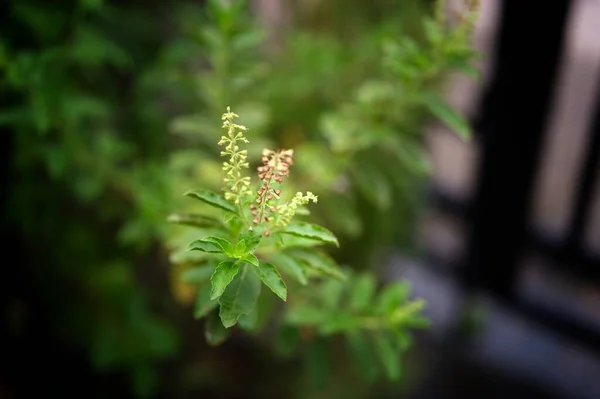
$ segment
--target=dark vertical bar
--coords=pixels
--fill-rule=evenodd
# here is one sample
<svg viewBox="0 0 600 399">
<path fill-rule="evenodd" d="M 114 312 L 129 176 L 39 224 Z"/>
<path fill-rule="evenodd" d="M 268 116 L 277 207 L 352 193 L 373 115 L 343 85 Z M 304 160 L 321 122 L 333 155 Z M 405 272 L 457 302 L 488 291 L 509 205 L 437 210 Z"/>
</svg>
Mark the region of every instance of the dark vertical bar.
<svg viewBox="0 0 600 399">
<path fill-rule="evenodd" d="M 567 240 L 567 246 L 572 250 L 581 250 L 581 240 L 586 228 L 586 222 L 590 216 L 592 200 L 600 166 L 600 85 L 597 92 L 593 118 L 590 125 L 589 140 L 587 151 L 581 166 L 578 182 L 578 187 L 573 204 L 574 207 L 572 213 Z"/>
<path fill-rule="evenodd" d="M 526 227 L 533 184 L 562 48 L 570 0 L 558 0 L 547 2 L 514 1 L 506 0 L 502 2 L 501 21 L 496 47 L 494 76 L 486 91 L 477 129 L 482 146 L 482 157 L 478 172 L 478 181 L 470 216 L 470 229 L 468 235 L 468 253 L 465 260 L 463 281 L 469 289 L 475 286 L 489 289 L 501 296 L 509 297 L 517 271 L 518 258 L 526 238 Z"/>
</svg>

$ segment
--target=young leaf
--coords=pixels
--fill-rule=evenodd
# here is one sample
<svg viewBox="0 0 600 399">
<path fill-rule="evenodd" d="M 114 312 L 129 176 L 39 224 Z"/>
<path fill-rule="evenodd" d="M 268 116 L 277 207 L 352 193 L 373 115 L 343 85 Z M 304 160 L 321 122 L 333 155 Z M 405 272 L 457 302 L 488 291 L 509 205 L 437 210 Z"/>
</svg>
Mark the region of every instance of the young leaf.
<svg viewBox="0 0 600 399">
<path fill-rule="evenodd" d="M 220 317 L 223 324 L 227 329 L 234 326 L 241 315 L 249 313 L 254 307 L 261 290 L 261 283 L 259 278 L 251 267 L 243 267 L 241 271 L 227 287 L 219 299 L 220 307 Z"/>
<path fill-rule="evenodd" d="M 282 253 L 280 254 L 273 254 L 269 257 L 272 262 L 281 270 L 286 274 L 292 277 L 296 280 L 302 285 L 306 285 L 308 283 L 308 279 L 302 263 L 297 261 L 292 257 Z"/>
<path fill-rule="evenodd" d="M 400 364 L 397 351 L 393 344 L 387 335 L 383 333 L 374 336 L 374 340 L 375 348 L 389 380 L 397 380 L 400 376 Z"/>
<path fill-rule="evenodd" d="M 262 236 L 254 231 L 252 230 L 246 230 L 245 232 L 241 234 L 240 239 L 244 239 L 246 246 L 246 251 L 251 251 L 255 249 L 259 244 Z"/>
<path fill-rule="evenodd" d="M 297 250 L 290 251 L 290 255 L 301 261 L 312 270 L 320 274 L 329 276 L 340 280 L 344 280 L 345 276 L 339 269 L 333 260 L 326 255 L 319 252 L 296 249 Z"/>
<path fill-rule="evenodd" d="M 253 254 L 251 253 L 249 253 L 240 258 L 240 261 L 246 262 L 258 267 L 259 265 L 259 261 L 257 257 Z"/>
<path fill-rule="evenodd" d="M 231 243 L 225 239 L 218 237 L 211 236 L 195 241 L 190 244 L 190 250 L 197 250 L 209 253 L 223 253 L 228 256 L 233 257 L 233 248 Z"/>
<path fill-rule="evenodd" d="M 228 338 L 230 334 L 230 330 L 225 328 L 220 321 L 218 312 L 213 310 L 209 315 L 205 323 L 205 337 L 208 343 L 213 346 L 217 346 L 223 342 Z"/>
<path fill-rule="evenodd" d="M 369 342 L 360 331 L 350 331 L 345 334 L 349 348 L 355 364 L 362 375 L 370 382 L 374 382 L 377 378 L 379 373 L 379 369 L 376 357 L 374 355 L 374 351 Z"/>
<path fill-rule="evenodd" d="M 435 93 L 429 92 L 424 95 L 424 102 L 431 112 L 464 140 L 470 139 L 471 131 L 470 127 L 464 118 L 460 115 Z"/>
<path fill-rule="evenodd" d="M 424 319 L 419 316 L 419 313 L 425 308 L 426 304 L 424 300 L 420 299 L 405 304 L 402 306 L 397 308 L 390 314 L 389 319 L 390 324 L 395 326 L 402 325 L 410 325 L 412 321 L 416 327 L 423 324 Z"/>
<path fill-rule="evenodd" d="M 239 264 L 229 261 L 224 261 L 219 264 L 216 268 L 211 278 L 212 288 L 210 298 L 215 299 L 222 295 L 226 288 L 232 281 L 239 271 Z"/>
<path fill-rule="evenodd" d="M 362 311 L 369 307 L 376 289 L 376 282 L 374 276 L 368 273 L 364 273 L 357 278 L 351 292 L 350 301 L 350 309 L 357 311 Z"/>
<path fill-rule="evenodd" d="M 189 269 L 184 271 L 181 276 L 181 281 L 188 283 L 201 284 L 207 281 L 210 277 L 214 269 L 214 265 L 205 265 L 203 266 Z"/>
<path fill-rule="evenodd" d="M 287 288 L 285 283 L 282 279 L 278 271 L 273 265 L 269 263 L 264 262 L 259 265 L 259 276 L 262 281 L 265 285 L 271 289 L 271 291 L 281 298 L 285 302 L 287 298 Z"/>
<path fill-rule="evenodd" d="M 321 226 L 314 224 L 303 222 L 296 222 L 291 224 L 281 231 L 281 233 L 286 234 L 312 239 L 319 240 L 325 243 L 332 244 L 339 247 L 339 243 L 337 239 L 332 232 Z"/>
<path fill-rule="evenodd" d="M 246 244 L 244 240 L 242 238 L 236 245 L 233 252 L 234 257 L 238 258 L 245 254 L 246 252 Z"/>
<path fill-rule="evenodd" d="M 408 299 L 410 292 L 410 286 L 405 282 L 394 282 L 385 287 L 383 291 L 381 292 L 377 301 L 376 310 L 378 314 L 387 316 L 394 312 L 402 303 Z"/>
<path fill-rule="evenodd" d="M 231 213 L 236 213 L 235 207 L 221 196 L 211 191 L 207 190 L 202 190 L 194 192 L 187 192 L 183 195 L 197 199 L 206 203 L 212 206 Z"/>
<path fill-rule="evenodd" d="M 197 297 L 194 308 L 194 318 L 199 319 L 205 317 L 208 313 L 218 305 L 218 301 L 210 299 L 210 286 L 207 284 L 200 288 L 198 292 Z"/>
</svg>

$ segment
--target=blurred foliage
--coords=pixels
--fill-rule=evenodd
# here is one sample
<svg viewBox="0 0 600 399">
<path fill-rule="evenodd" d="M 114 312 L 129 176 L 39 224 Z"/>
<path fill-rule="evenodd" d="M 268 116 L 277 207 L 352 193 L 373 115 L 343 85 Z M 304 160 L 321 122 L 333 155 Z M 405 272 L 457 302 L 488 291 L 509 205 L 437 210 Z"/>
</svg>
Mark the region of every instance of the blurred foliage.
<svg viewBox="0 0 600 399">
<path fill-rule="evenodd" d="M 290 7 L 292 17 L 279 32 L 257 23 L 259 15 L 240 1 L 159 1 L 59 0 L 49 3 L 27 0 L 14 0 L 3 3 L 0 31 L 0 127 L 10 133 L 10 186 L 6 215 L 25 244 L 22 267 L 50 320 L 51 333 L 86 353 L 99 373 L 127 373 L 133 392 L 150 397 L 162 383 L 157 368 L 180 349 L 183 334 L 189 347 L 189 332 L 178 330 L 177 309 L 166 291 L 169 285 L 178 301 L 192 306 L 199 286 L 188 278 L 197 260 L 181 250 L 198 237 L 197 232 L 163 223 L 170 211 L 195 212 L 200 208 L 180 195 L 188 190 L 203 187 L 220 190 L 222 166 L 214 149 L 220 115 L 228 104 L 242 115 L 241 122 L 253 128 L 249 154 L 259 154 L 263 147 L 295 148 L 297 161 L 296 176 L 289 184 L 290 193 L 307 187 L 319 195 L 320 206 L 314 209 L 314 218 L 334 231 L 344 249 L 330 254 L 349 269 L 376 272 L 388 247 L 411 248 L 424 182 L 430 168 L 422 152 L 422 130 L 432 115 L 463 136 L 468 133 L 467 124 L 439 96 L 445 75 L 455 70 L 474 75 L 470 38 L 474 13 L 449 21 L 445 13 L 419 1 L 302 0 Z M 308 365 L 301 377 L 316 381 L 327 375 L 326 364 L 341 366 L 336 342 L 323 327 L 309 329 L 312 339 L 303 360 Z M 345 335 L 352 356 L 380 355 L 376 368 L 394 375 L 398 366 L 380 348 L 365 354 L 375 342 L 351 331 L 337 331 Z M 208 363 L 198 380 L 217 392 L 228 384 L 214 367 L 214 352 L 199 351 Z M 297 327 L 297 313 L 280 329 L 282 345 L 306 336 L 306 329 Z M 311 304 L 325 310 L 323 303 L 333 300 L 316 288 Z M 167 269 L 163 247 L 171 253 L 172 269 Z M 259 306 L 274 306 L 268 301 L 259 301 Z"/>
<path fill-rule="evenodd" d="M 0 36 L 0 83 L 3 94 L 0 124 L 12 134 L 11 186 L 7 214 L 26 241 L 25 262 L 19 266 L 31 265 L 30 276 L 37 295 L 43 299 L 44 313 L 51 315 L 51 327 L 54 333 L 87 352 L 93 365 L 104 372 L 124 371 L 130 374 L 133 388 L 139 395 L 150 395 L 159 381 L 154 368 L 156 362 L 175 353 L 178 345 L 178 335 L 169 321 L 161 315 L 166 309 L 154 309 L 164 299 L 152 297 L 138 279 L 143 261 L 156 242 L 167 204 L 161 199 L 168 193 L 167 176 L 161 166 L 166 156 L 166 120 L 159 108 L 146 97 L 143 74 L 152 66 L 165 34 L 156 27 L 166 4 L 159 1 L 140 4 L 85 0 L 52 2 L 14 1 L 6 4 Z"/>
</svg>

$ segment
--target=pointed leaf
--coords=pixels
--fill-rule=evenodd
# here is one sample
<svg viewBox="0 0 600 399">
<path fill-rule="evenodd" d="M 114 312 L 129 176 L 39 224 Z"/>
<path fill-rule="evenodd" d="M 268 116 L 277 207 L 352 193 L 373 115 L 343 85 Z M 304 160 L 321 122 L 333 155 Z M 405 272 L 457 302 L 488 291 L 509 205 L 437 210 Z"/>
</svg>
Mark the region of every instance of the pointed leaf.
<svg viewBox="0 0 600 399">
<path fill-rule="evenodd" d="M 424 101 L 430 111 L 453 131 L 459 135 L 464 141 L 471 137 L 471 129 L 465 119 L 435 93 L 429 92 L 424 95 Z"/>
<path fill-rule="evenodd" d="M 239 264 L 229 261 L 224 261 L 219 264 L 216 268 L 211 278 L 212 288 L 210 298 L 215 299 L 222 295 L 227 287 L 238 273 L 239 271 Z"/>
<path fill-rule="evenodd" d="M 257 257 L 253 254 L 251 253 L 249 253 L 240 258 L 240 261 L 246 262 L 258 267 L 259 265 L 259 261 Z"/>
<path fill-rule="evenodd" d="M 319 240 L 325 243 L 332 244 L 339 247 L 339 243 L 337 239 L 332 232 L 321 226 L 314 224 L 303 222 L 296 222 L 291 224 L 281 231 L 281 233 L 312 239 Z"/>
<path fill-rule="evenodd" d="M 262 237 L 261 235 L 252 230 L 248 230 L 241 234 L 240 238 L 244 240 L 246 245 L 246 251 L 251 251 L 255 249 L 259 244 Z"/>
<path fill-rule="evenodd" d="M 228 256 L 233 257 L 233 248 L 231 243 L 225 239 L 219 237 L 211 236 L 192 242 L 190 245 L 190 250 L 197 250 L 209 253 L 223 253 Z"/>
<path fill-rule="evenodd" d="M 238 258 L 245 254 L 246 250 L 246 244 L 244 240 L 242 238 L 236 245 L 233 252 L 234 257 Z"/>
<path fill-rule="evenodd" d="M 181 276 L 181 281 L 188 283 L 201 284 L 207 281 L 210 277 L 214 270 L 214 265 L 205 265 L 203 266 L 189 269 L 184 271 Z"/>
<path fill-rule="evenodd" d="M 222 247 L 218 245 L 211 241 L 207 241 L 203 239 L 201 240 L 197 240 L 191 243 L 190 246 L 189 250 L 191 251 L 195 250 L 204 252 L 209 253 L 223 253 L 223 251 Z"/>
<path fill-rule="evenodd" d="M 259 267 L 259 276 L 262 281 L 265 285 L 271 289 L 271 291 L 281 298 L 285 302 L 287 298 L 287 288 L 285 283 L 282 279 L 279 273 L 275 267 L 271 263 L 262 262 Z"/>
<path fill-rule="evenodd" d="M 254 307 L 261 290 L 261 282 L 252 267 L 243 267 L 241 271 L 227 287 L 219 299 L 220 307 L 220 317 L 223 324 L 227 329 L 234 326 L 241 315 L 249 313 Z"/>
<path fill-rule="evenodd" d="M 213 309 L 218 305 L 218 301 L 210 299 L 210 285 L 206 284 L 200 288 L 198 292 L 197 297 L 194 308 L 194 318 L 199 319 L 204 317 Z"/>
<path fill-rule="evenodd" d="M 343 281 L 346 278 L 334 261 L 326 255 L 319 252 L 298 249 L 296 250 L 290 251 L 290 255 L 296 259 L 302 261 L 311 270 L 319 274 L 329 276 Z"/>
<path fill-rule="evenodd" d="M 270 260 L 281 270 L 286 274 L 298 281 L 301 285 L 305 285 L 308 283 L 308 279 L 302 263 L 296 260 L 292 257 L 282 253 L 283 254 L 276 254 L 270 255 Z"/>
<path fill-rule="evenodd" d="M 378 314 L 387 316 L 393 313 L 402 303 L 408 299 L 410 292 L 410 288 L 407 282 L 394 282 L 385 287 L 382 292 L 381 292 L 377 301 L 376 310 Z"/>
<path fill-rule="evenodd" d="M 401 282 L 394 282 L 388 285 L 382 290 L 377 299 L 377 304 L 375 308 L 378 314 L 388 316 L 394 312 L 401 304 L 407 300 L 410 294 L 410 287 L 407 282 L 403 281 Z"/>
<path fill-rule="evenodd" d="M 212 206 L 231 213 L 236 213 L 235 207 L 221 196 L 220 195 L 208 190 L 202 190 L 194 192 L 187 192 L 183 195 L 197 199 L 206 203 Z"/>
<path fill-rule="evenodd" d="M 213 346 L 216 346 L 224 342 L 228 338 L 230 334 L 230 330 L 226 329 L 221 322 L 219 315 L 217 311 L 212 311 L 209 315 L 205 323 L 205 337 L 208 343 Z"/>
</svg>

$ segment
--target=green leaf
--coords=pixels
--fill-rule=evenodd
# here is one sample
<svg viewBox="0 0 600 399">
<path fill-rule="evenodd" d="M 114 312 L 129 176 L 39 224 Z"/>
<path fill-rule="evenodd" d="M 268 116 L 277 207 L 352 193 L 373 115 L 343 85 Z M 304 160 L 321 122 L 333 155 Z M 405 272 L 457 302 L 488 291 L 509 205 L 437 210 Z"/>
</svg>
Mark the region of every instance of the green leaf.
<svg viewBox="0 0 600 399">
<path fill-rule="evenodd" d="M 320 252 L 296 249 L 289 252 L 294 258 L 303 262 L 311 270 L 319 274 L 335 278 L 342 281 L 346 278 L 334 261 L 326 255 Z"/>
<path fill-rule="evenodd" d="M 168 222 L 171 223 L 179 224 L 202 228 L 217 227 L 222 225 L 220 221 L 214 218 L 207 216 L 196 214 L 190 213 L 185 214 L 176 214 L 170 215 L 167 219 Z"/>
<path fill-rule="evenodd" d="M 281 231 L 281 233 L 288 234 L 305 238 L 319 240 L 325 243 L 332 244 L 339 247 L 339 243 L 337 239 L 332 232 L 321 226 L 314 224 L 303 222 L 296 222 L 291 224 Z"/>
<path fill-rule="evenodd" d="M 216 268 L 211 278 L 212 288 L 210 298 L 215 299 L 222 295 L 226 288 L 232 281 L 239 271 L 239 264 L 229 261 L 224 261 L 219 264 Z"/>
<path fill-rule="evenodd" d="M 415 327 L 422 327 L 425 319 L 419 316 L 419 313 L 425 308 L 426 304 L 425 300 L 420 299 L 405 304 L 402 306 L 395 309 L 389 316 L 389 323 L 395 326 L 402 325 L 411 326 L 411 322 Z"/>
<path fill-rule="evenodd" d="M 230 335 L 230 330 L 226 329 L 221 322 L 217 311 L 212 311 L 209 315 L 205 323 L 205 337 L 207 341 L 210 345 L 215 346 L 219 345 L 225 341 Z"/>
<path fill-rule="evenodd" d="M 184 194 L 185 195 L 197 199 L 206 203 L 212 206 L 231 213 L 236 213 L 235 207 L 221 196 L 211 191 L 207 190 L 200 190 L 202 191 L 191 192 L 191 191 Z"/>
<path fill-rule="evenodd" d="M 255 249 L 259 244 L 262 237 L 263 236 L 259 234 L 252 230 L 247 230 L 240 235 L 240 239 L 244 239 L 246 246 L 246 251 L 251 251 Z"/>
<path fill-rule="evenodd" d="M 206 284 L 199 289 L 196 300 L 194 308 L 194 318 L 199 319 L 204 317 L 213 309 L 218 305 L 218 301 L 210 299 L 210 285 Z"/>
<path fill-rule="evenodd" d="M 432 113 L 464 140 L 471 138 L 471 129 L 465 119 L 460 115 L 435 93 L 429 92 L 423 96 L 425 104 Z"/>
<path fill-rule="evenodd" d="M 357 278 L 352 289 L 349 304 L 351 310 L 358 311 L 362 311 L 369 307 L 373 298 L 373 296 L 376 290 L 376 280 L 372 274 L 364 273 Z"/>
<path fill-rule="evenodd" d="M 214 270 L 214 265 L 204 265 L 206 266 L 197 267 L 186 270 L 182 273 L 181 278 L 182 281 L 188 283 L 201 284 L 207 281 L 210 277 Z"/>
<path fill-rule="evenodd" d="M 271 263 L 262 262 L 259 267 L 259 276 L 262 281 L 265 285 L 271 289 L 271 291 L 281 298 L 285 302 L 287 298 L 287 288 L 285 283 L 282 279 L 279 273 L 275 267 Z"/>
<path fill-rule="evenodd" d="M 322 245 L 324 243 L 320 240 L 302 237 L 285 234 L 277 233 L 277 238 L 281 239 L 277 243 L 278 248 L 286 249 L 284 248 L 312 247 Z"/>
<path fill-rule="evenodd" d="M 234 257 L 238 258 L 243 256 L 246 252 L 246 244 L 244 240 L 242 238 L 236 245 L 233 251 L 233 253 Z"/>
<path fill-rule="evenodd" d="M 410 287 L 407 282 L 394 282 L 385 287 L 378 297 L 376 308 L 378 314 L 387 316 L 393 313 L 403 302 L 407 300 L 410 294 Z"/>
<path fill-rule="evenodd" d="M 306 275 L 303 264 L 299 262 L 292 257 L 282 253 L 280 254 L 273 254 L 268 257 L 283 273 L 288 275 L 298 281 L 301 285 L 305 285 L 308 283 L 308 279 Z"/>
<path fill-rule="evenodd" d="M 258 267 L 259 265 L 259 261 L 257 257 L 253 254 L 251 253 L 249 253 L 240 258 L 240 261 L 246 262 Z"/>
<path fill-rule="evenodd" d="M 243 267 L 241 271 L 227 287 L 221 296 L 219 301 L 220 305 L 220 317 L 223 324 L 227 329 L 234 326 L 241 315 L 249 313 L 254 307 L 261 290 L 261 283 L 253 268 L 247 267 Z"/>
<path fill-rule="evenodd" d="M 360 331 L 350 331 L 345 333 L 351 356 L 353 357 L 354 363 L 361 375 L 365 377 L 367 381 L 374 382 L 377 378 L 379 374 L 379 367 L 371 344 Z"/>
<path fill-rule="evenodd" d="M 203 252 L 212 253 L 223 253 L 228 256 L 233 257 L 233 248 L 231 243 L 225 239 L 219 237 L 211 236 L 192 242 L 190 245 L 190 250 L 198 250 Z"/>
<path fill-rule="evenodd" d="M 376 351 L 387 375 L 388 379 L 394 381 L 399 379 L 400 375 L 400 365 L 398 352 L 388 336 L 383 333 L 374 336 L 374 342 Z"/>
</svg>

